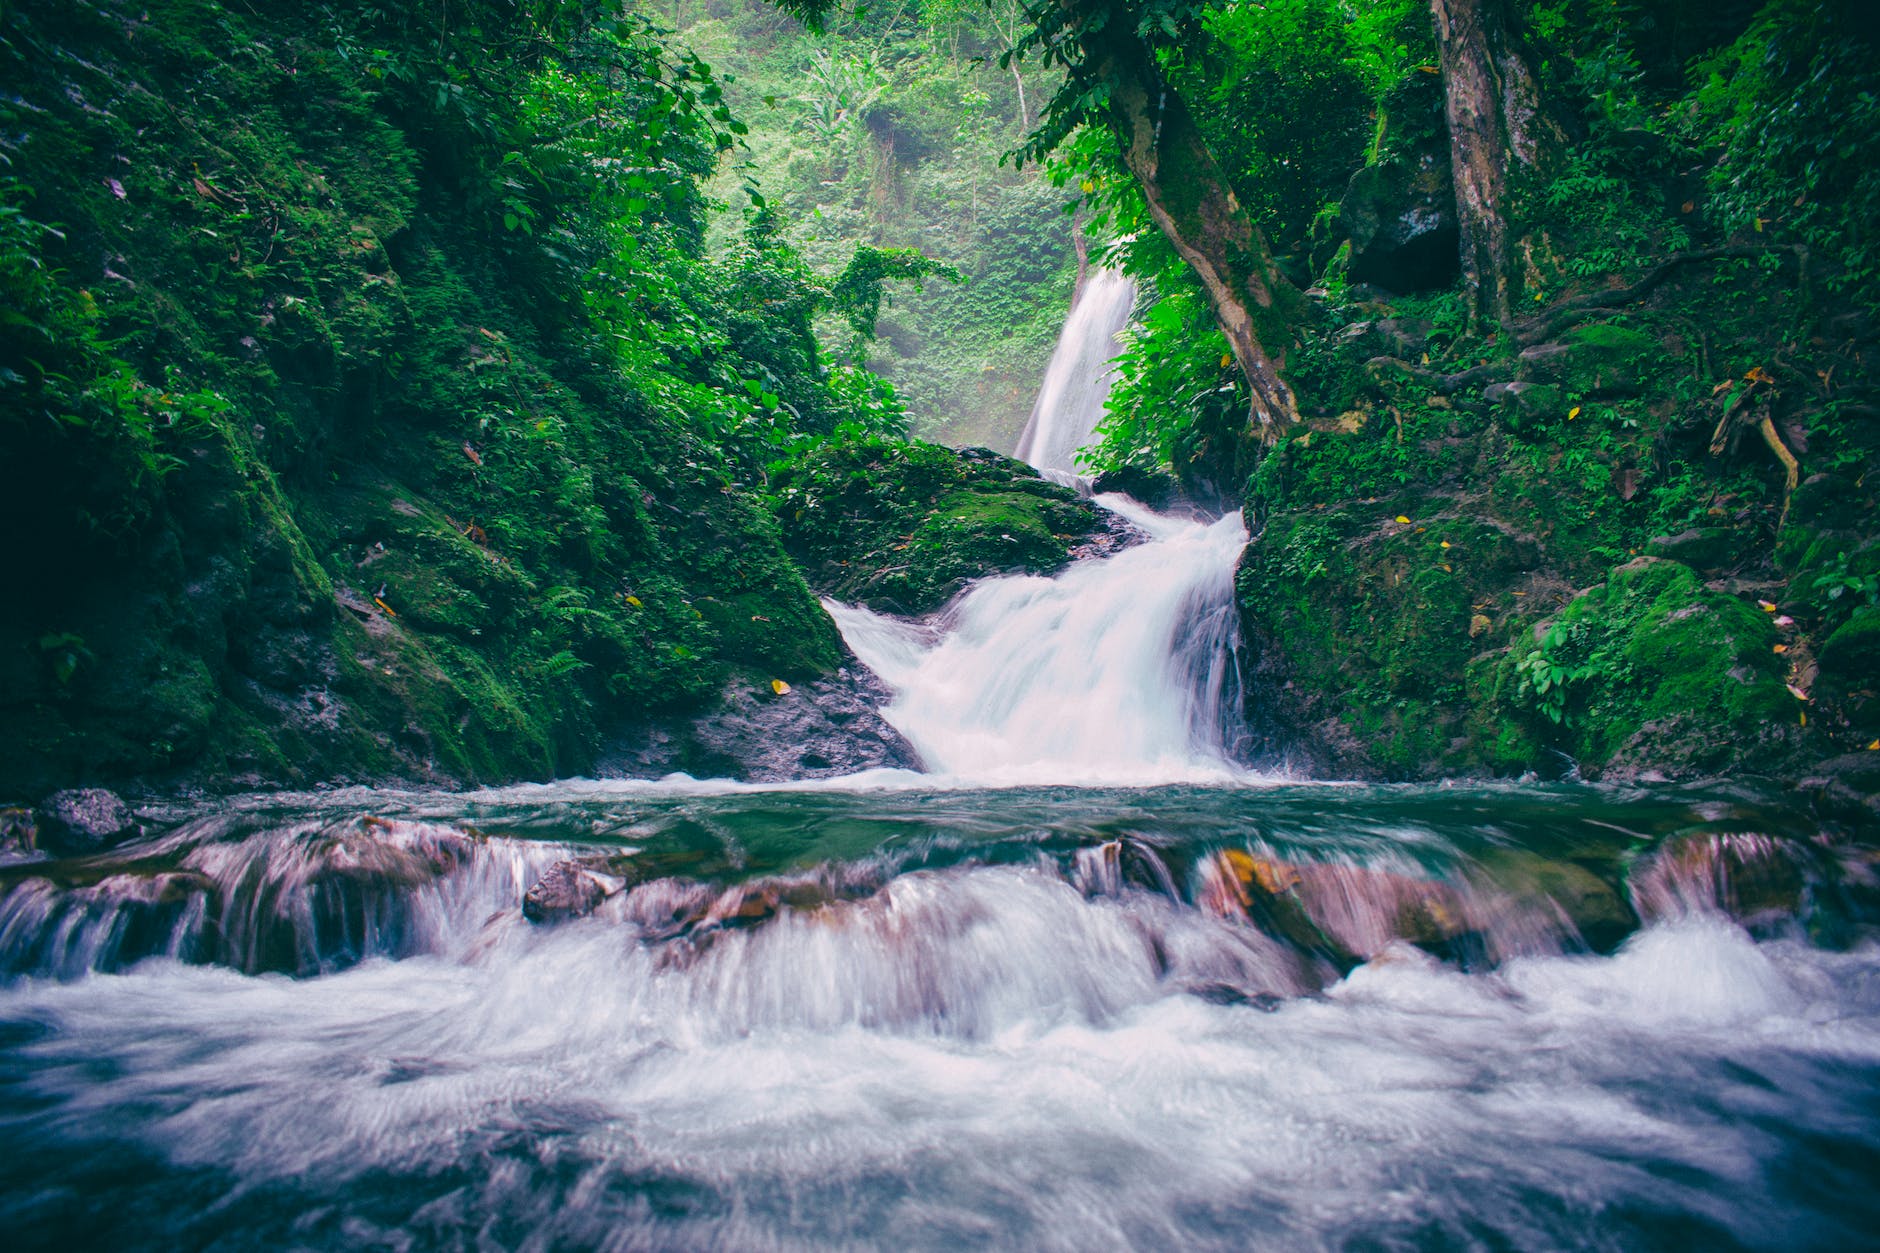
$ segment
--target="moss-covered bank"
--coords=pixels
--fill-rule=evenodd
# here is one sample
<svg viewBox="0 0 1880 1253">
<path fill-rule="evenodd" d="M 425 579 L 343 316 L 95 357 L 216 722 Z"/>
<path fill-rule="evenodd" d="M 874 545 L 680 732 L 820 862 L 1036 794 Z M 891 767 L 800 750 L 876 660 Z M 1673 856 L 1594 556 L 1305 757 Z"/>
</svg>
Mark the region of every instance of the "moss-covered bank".
<svg viewBox="0 0 1880 1253">
<path fill-rule="evenodd" d="M 1315 414 L 1265 453 L 1244 496 L 1255 531 L 1237 581 L 1260 715 L 1274 746 L 1328 773 L 1401 778 L 1577 769 L 1594 778 L 1805 772 L 1810 762 L 1866 747 L 1880 727 L 1875 678 L 1875 573 L 1880 567 L 1871 475 L 1876 443 L 1872 331 L 1865 318 L 1822 299 L 1785 250 L 1750 248 L 1677 267 L 1645 297 L 1608 306 L 1581 294 L 1539 308 L 1512 344 L 1482 344 L 1449 322 L 1451 296 L 1404 298 L 1364 289 L 1324 300 L 1304 355 Z M 1763 425 L 1803 460 L 1794 492 Z"/>
<path fill-rule="evenodd" d="M 759 411 L 830 412 L 805 303 L 709 266 L 697 252 L 696 174 L 710 168 L 709 87 L 651 67 L 659 49 L 617 38 L 583 63 L 565 5 L 542 32 L 511 5 L 464 6 L 447 34 L 374 6 L 101 2 L 9 4 L 0 15 L 8 176 L 0 189 L 0 270 L 11 309 L 0 342 L 0 554 L 8 603 L 0 635 L 0 795 L 132 780 L 229 786 L 382 778 L 478 780 L 574 774 L 593 762 L 602 725 L 710 703 L 730 678 L 799 680 L 835 669 L 840 639 L 785 555 L 771 514 L 738 485 L 712 424 Z M 599 186 L 580 151 L 585 104 L 566 100 L 594 63 L 611 64 L 610 108 L 668 110 L 667 139 L 603 128 L 603 141 L 655 144 L 640 184 Z M 687 320 L 715 299 L 780 364 L 769 370 Z M 739 377 L 803 380 L 782 399 Z M 597 320 L 592 303 L 616 287 L 624 314 Z M 652 342 L 645 327 L 671 325 L 672 343 Z M 682 91 L 708 96 L 691 122 Z M 658 271 L 635 279 L 623 255 Z"/>
</svg>

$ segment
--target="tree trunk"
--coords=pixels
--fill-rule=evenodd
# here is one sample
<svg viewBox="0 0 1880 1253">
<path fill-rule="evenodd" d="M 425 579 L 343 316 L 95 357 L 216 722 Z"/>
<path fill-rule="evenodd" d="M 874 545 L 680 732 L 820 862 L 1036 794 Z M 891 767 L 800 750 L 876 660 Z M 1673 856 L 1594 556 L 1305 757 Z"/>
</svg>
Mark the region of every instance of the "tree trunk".
<svg viewBox="0 0 1880 1253">
<path fill-rule="evenodd" d="M 1504 331 L 1512 325 L 1515 294 L 1520 288 L 1517 253 L 1526 231 L 1526 205 L 1537 192 L 1543 166 L 1564 141 L 1564 131 L 1544 111 L 1535 78 L 1520 50 L 1506 0 L 1431 0 L 1443 83 L 1461 242 L 1461 264 L 1474 322 Z"/>
<path fill-rule="evenodd" d="M 1111 84 L 1110 117 L 1126 163 L 1139 182 L 1153 221 L 1201 280 L 1236 361 L 1251 387 L 1251 419 L 1257 429 L 1273 429 L 1298 420 L 1296 402 L 1281 373 L 1301 296 L 1279 270 L 1266 241 L 1237 200 L 1179 95 L 1163 82 L 1150 50 L 1131 34 L 1120 33 L 1097 67 L 1101 78 Z"/>
</svg>

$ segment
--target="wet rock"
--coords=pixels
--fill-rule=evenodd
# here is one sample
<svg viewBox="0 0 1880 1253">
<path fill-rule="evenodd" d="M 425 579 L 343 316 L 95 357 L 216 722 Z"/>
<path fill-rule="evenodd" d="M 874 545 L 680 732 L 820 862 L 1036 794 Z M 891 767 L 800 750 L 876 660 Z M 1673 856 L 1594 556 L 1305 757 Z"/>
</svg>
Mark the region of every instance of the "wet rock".
<svg viewBox="0 0 1880 1253">
<path fill-rule="evenodd" d="M 32 810 L 25 807 L 10 807 L 0 809 L 0 854 L 23 854 L 35 852 L 37 846 L 37 828 Z"/>
<path fill-rule="evenodd" d="M 1812 797 L 1818 810 L 1825 816 L 1854 824 L 1872 831 L 1880 829 L 1880 749 L 1849 753 L 1822 761 L 1807 772 L 1798 785 L 1803 792 Z"/>
<path fill-rule="evenodd" d="M 1775 835 L 1750 831 L 1703 831 L 1672 837 L 1660 845 L 1631 875 L 1632 896 L 1640 917 L 1651 921 L 1697 914 L 1722 913 L 1750 927 L 1767 927 L 1804 917 L 1814 855 L 1807 847 Z"/>
<path fill-rule="evenodd" d="M 591 914 L 602 902 L 625 889 L 626 883 L 623 879 L 604 874 L 578 861 L 570 860 L 557 863 L 526 891 L 522 904 L 522 913 L 531 923 L 546 924 L 567 921 Z"/>
<path fill-rule="evenodd" d="M 1520 899 L 1549 903 L 1560 911 L 1587 947 L 1598 952 L 1610 952 L 1638 928 L 1638 917 L 1616 886 L 1584 866 L 1569 861 L 1545 857 L 1524 849 L 1499 849 L 1485 854 L 1481 864 L 1483 877 L 1499 891 Z"/>
<path fill-rule="evenodd" d="M 880 768 L 920 769 L 919 760 L 912 747 L 877 711 L 891 696 L 879 680 L 857 662 L 830 677 L 793 686 L 780 694 L 767 685 L 735 684 L 717 708 L 702 716 L 644 724 L 621 730 L 597 760 L 596 773 L 604 777 L 660 777 L 674 772 L 755 782 L 834 777 Z"/>
<path fill-rule="evenodd" d="M 1179 496 L 1181 488 L 1174 476 L 1163 471 L 1132 466 L 1103 472 L 1091 484 L 1095 493 L 1123 493 L 1154 509 L 1164 509 Z"/>
<path fill-rule="evenodd" d="M 64 790 L 48 798 L 40 808 L 39 838 L 41 846 L 54 853 L 71 856 L 84 855 L 108 849 L 140 835 L 141 831 L 130 808 L 115 793 L 99 788 Z"/>
</svg>

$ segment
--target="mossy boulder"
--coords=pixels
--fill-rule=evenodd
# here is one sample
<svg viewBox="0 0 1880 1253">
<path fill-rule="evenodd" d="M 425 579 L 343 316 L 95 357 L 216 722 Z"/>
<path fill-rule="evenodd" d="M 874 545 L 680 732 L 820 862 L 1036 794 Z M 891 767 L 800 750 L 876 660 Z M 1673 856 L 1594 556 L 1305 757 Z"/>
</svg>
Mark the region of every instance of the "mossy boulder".
<svg viewBox="0 0 1880 1253">
<path fill-rule="evenodd" d="M 1664 355 L 1660 342 L 1644 332 L 1609 324 L 1591 324 L 1572 329 L 1556 342 L 1529 347 L 1520 354 L 1520 369 L 1524 379 L 1560 387 L 1571 397 L 1624 395 L 1636 392 L 1649 373 L 1654 359 Z"/>
<path fill-rule="evenodd" d="M 1862 734 L 1880 730 L 1880 609 L 1868 607 L 1856 612 L 1824 641 L 1818 654 L 1819 678 L 1818 694 L 1837 705 L 1852 727 Z"/>
<path fill-rule="evenodd" d="M 1075 544 L 1110 527 L 1106 514 L 1023 463 L 982 449 L 958 451 L 913 441 L 863 440 L 828 446 L 786 469 L 775 480 L 777 510 L 786 549 L 800 562 L 814 587 L 839 599 L 901 614 L 924 614 L 940 608 L 972 579 L 1007 572 L 1050 573 L 1068 562 Z"/>
<path fill-rule="evenodd" d="M 1501 653 L 1509 614 L 1518 612 L 1526 593 L 1514 594 L 1541 556 L 1537 544 L 1450 498 L 1392 501 L 1271 516 L 1244 553 L 1235 581 L 1253 674 L 1249 713 L 1277 748 L 1304 752 L 1319 768 L 1336 774 L 1415 778 L 1442 773 L 1521 768 L 1531 755 L 1526 744 L 1499 745 L 1470 731 L 1471 692 L 1493 676 L 1476 663 Z"/>
<path fill-rule="evenodd" d="M 1515 700 L 1557 725 L 1552 741 L 1592 777 L 1626 777 L 1653 772 L 1675 777 L 1720 774 L 1740 769 L 1774 771 L 1787 763 L 1800 723 L 1799 704 L 1785 686 L 1782 659 L 1772 651 L 1777 636 L 1767 614 L 1741 599 L 1707 589 L 1689 566 L 1645 556 L 1613 570 L 1606 582 L 1577 596 L 1558 616 L 1536 627 L 1534 643 L 1512 651 L 1505 664 L 1516 677 Z"/>
</svg>

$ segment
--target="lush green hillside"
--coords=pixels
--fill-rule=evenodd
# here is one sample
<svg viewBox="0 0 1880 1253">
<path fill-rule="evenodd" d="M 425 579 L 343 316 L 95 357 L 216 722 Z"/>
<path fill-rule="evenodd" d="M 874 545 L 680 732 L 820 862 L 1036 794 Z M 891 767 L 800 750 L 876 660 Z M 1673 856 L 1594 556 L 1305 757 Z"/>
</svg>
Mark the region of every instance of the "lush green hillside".
<svg viewBox="0 0 1880 1253">
<path fill-rule="evenodd" d="M 127 777 L 286 781 L 347 777 L 535 778 L 584 769 L 606 726 L 711 703 L 726 685 L 815 676 L 839 661 L 836 633 L 779 547 L 775 523 L 751 491 L 769 460 L 832 431 L 894 428 L 899 408 L 876 380 L 831 362 L 811 330 L 816 315 L 878 299 L 882 265 L 837 284 L 819 276 L 760 219 L 708 256 L 704 184 L 739 131 L 707 66 L 632 21 L 591 23 L 576 4 L 519 10 L 500 0 L 403 14 L 367 4 L 57 3 L 9 4 L 0 25 L 6 172 L 0 187 L 0 457 L 9 609 L 0 626 L 0 792 Z"/>
<path fill-rule="evenodd" d="M 1076 264 L 1066 194 L 1031 169 L 1017 171 L 1001 157 L 1018 145 L 1056 76 L 1029 63 L 1002 70 L 995 61 L 1023 19 L 1013 5 L 991 10 L 957 0 L 869 7 L 832 15 L 822 36 L 762 0 L 726 1 L 658 10 L 690 47 L 728 78 L 727 97 L 751 128 L 747 143 L 712 185 L 734 208 L 746 202 L 746 186 L 755 186 L 779 215 L 782 233 L 820 270 L 838 270 L 858 244 L 915 248 L 958 269 L 959 282 L 929 281 L 921 290 L 897 289 L 882 312 L 877 343 L 853 347 L 900 392 L 917 435 L 954 445 L 983 444 L 1008 452 L 1015 446 L 1074 287 Z"/>
</svg>

